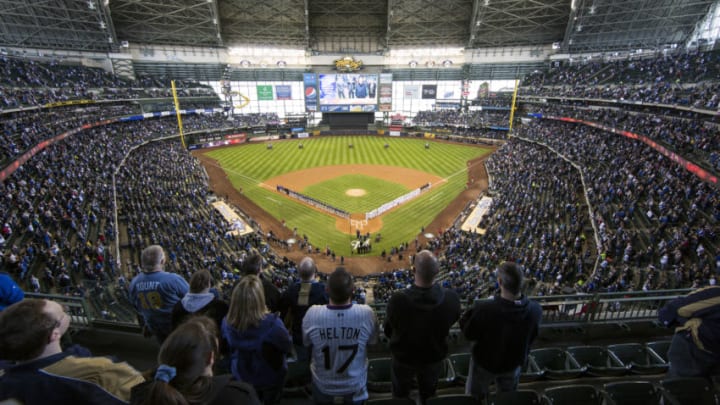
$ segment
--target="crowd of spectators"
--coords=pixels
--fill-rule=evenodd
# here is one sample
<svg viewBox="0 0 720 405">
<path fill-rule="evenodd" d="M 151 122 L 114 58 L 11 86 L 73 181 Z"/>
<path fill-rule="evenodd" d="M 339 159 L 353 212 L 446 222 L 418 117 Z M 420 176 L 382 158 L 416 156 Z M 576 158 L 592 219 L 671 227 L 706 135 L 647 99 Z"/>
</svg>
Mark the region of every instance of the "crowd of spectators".
<svg viewBox="0 0 720 405">
<path fill-rule="evenodd" d="M 18 278 L 23 288 L 31 291 L 87 294 L 88 288 L 104 293 L 90 296 L 108 317 L 121 317 L 107 303 L 114 303 L 116 310 L 123 299 L 106 286 L 126 286 L 127 277 L 116 268 L 114 243 L 116 232 L 112 218 L 112 173 L 131 148 L 153 138 L 167 136 L 178 132 L 172 116 L 147 121 L 120 123 L 81 131 L 45 149 L 20 168 L 0 186 L 0 221 L 3 225 L 3 267 Z M 127 229 L 134 232 L 131 241 L 141 234 L 151 237 L 168 238 L 173 228 L 152 232 L 169 217 L 184 218 L 190 228 L 202 224 L 193 234 L 198 235 L 197 246 L 190 249 L 190 242 L 178 245 L 185 250 L 171 253 L 178 259 L 174 265 L 189 257 L 197 258 L 214 257 L 215 250 L 208 250 L 207 239 L 221 240 L 225 237 L 220 219 L 211 211 L 207 212 L 208 222 L 186 217 L 187 205 L 197 201 L 188 198 L 179 202 L 176 211 L 159 210 L 152 220 L 145 220 L 153 211 L 147 209 L 142 201 L 134 203 L 138 210 L 128 210 L 124 215 L 139 222 L 128 222 Z M 142 156 L 136 166 L 147 169 L 143 174 L 133 172 L 136 184 L 127 184 L 128 189 L 146 190 L 131 194 L 136 198 L 148 200 L 164 208 L 169 199 L 157 200 L 157 194 L 165 192 L 172 196 L 178 190 L 161 188 L 170 179 L 162 173 L 177 167 L 176 180 L 193 195 L 206 196 L 207 186 L 185 184 L 183 178 L 195 178 L 192 173 L 199 170 L 199 165 L 184 152 L 184 158 L 172 155 L 172 147 L 167 146 L 168 151 L 155 149 L 153 159 L 142 153 L 143 147 L 130 154 L 130 158 Z M 223 114 L 209 115 L 192 115 L 185 118 L 184 125 L 187 131 L 221 128 L 229 125 Z M 223 250 L 237 252 L 249 243 L 255 245 L 264 244 L 260 235 L 240 239 Z M 142 164 L 157 161 L 159 156 L 175 156 L 162 166 L 154 165 L 147 167 Z M 156 175 L 162 179 L 149 190 L 147 180 Z M 120 195 L 129 196 L 122 182 L 118 185 Z M 227 267 L 225 280 L 232 277 L 232 267 Z M 216 230 L 219 239 L 214 238 L 210 230 Z M 286 266 L 282 259 L 277 259 L 279 266 Z M 199 208 L 207 205 L 203 198 L 202 203 Z M 233 263 L 229 256 L 226 263 Z M 178 165 L 187 161 L 187 166 Z"/>
<path fill-rule="evenodd" d="M 528 105 L 527 110 L 533 112 L 540 112 L 547 115 L 575 118 L 599 123 L 608 127 L 624 130 L 649 137 L 666 145 L 672 150 L 690 158 L 697 163 L 702 163 L 716 172 L 720 172 L 720 131 L 716 123 L 703 120 L 713 118 L 690 112 L 676 111 L 664 111 L 656 113 L 644 112 L 633 112 L 626 110 L 610 108 L 585 108 L 574 106 L 558 104 L 545 104 L 541 105 Z"/>
<path fill-rule="evenodd" d="M 89 123 L 95 122 L 113 117 L 133 114 L 141 112 L 139 106 L 131 104 L 109 103 L 111 104 L 98 104 L 90 106 L 65 106 L 41 111 L 35 110 L 21 110 L 3 113 L 0 117 L 0 162 L 4 165 L 9 163 L 9 159 L 14 158 L 42 141 Z"/>
<path fill-rule="evenodd" d="M 493 182 L 491 189 L 493 202 L 488 213 L 475 230 L 467 232 L 454 227 L 443 232 L 428 247 L 436 251 L 443 271 L 439 281 L 447 288 L 454 289 L 463 300 L 489 296 L 497 287 L 493 271 L 498 264 L 506 260 L 516 261 L 524 266 L 530 292 L 538 294 L 556 292 L 566 285 L 589 279 L 596 255 L 595 243 L 592 238 L 588 209 L 584 202 L 579 172 L 568 163 L 543 147 L 513 139 L 509 141 L 488 160 L 487 167 Z M 405 288 L 413 276 L 406 270 L 400 270 L 379 276 L 373 293 L 376 302 L 384 302 L 394 290 Z"/>
<path fill-rule="evenodd" d="M 640 288 L 651 289 L 707 282 L 716 269 L 717 246 L 712 241 L 718 231 L 717 192 L 642 144 L 582 126 L 544 121 L 523 130 L 522 136 L 554 148 L 580 167 L 586 179 L 601 243 L 596 247 L 577 169 L 542 146 L 511 139 L 488 161 L 494 203 L 479 229 L 469 233 L 452 227 L 424 246 L 436 251 L 444 271 L 439 278 L 444 286 L 469 299 L 490 294 L 497 287 L 492 270 L 504 259 L 523 263 L 531 292 L 548 295 L 570 285 L 586 291 Z M 149 244 L 160 244 L 168 249 L 168 269 L 189 278 L 193 269 L 206 268 L 225 286 L 232 286 L 246 251 L 262 251 L 273 283 L 281 289 L 297 278 L 295 264 L 280 255 L 267 243 L 282 242 L 260 230 L 245 236 L 233 236 L 225 219 L 207 204 L 209 192 L 204 172 L 197 161 L 175 143 L 150 143 L 130 152 L 117 180 L 121 229 L 115 230 L 111 217 L 111 174 L 131 148 L 145 141 L 177 132 L 172 117 L 148 121 L 118 124 L 83 131 L 42 152 L 0 186 L 0 217 L 5 254 L 3 267 L 11 270 L 29 290 L 85 294 L 89 288 L 101 293 L 92 297 L 109 317 L 122 317 L 122 311 L 113 311 L 109 303 L 120 301 L 128 278 L 138 271 L 138 251 Z M 707 151 L 709 161 L 718 160 L 715 127 L 703 126 L 688 117 L 662 117 L 607 110 L 583 110 L 582 117 L 646 134 L 682 151 L 690 147 Z M 45 113 L 35 122 L 31 113 L 4 114 L 4 158 L 12 157 L 47 137 L 45 131 L 60 132 L 80 126 L 94 115 L 108 114 L 103 107 L 70 119 L 65 107 Z M 215 128 L 268 126 L 280 120 L 274 113 L 240 115 L 229 121 L 223 114 L 188 116 L 183 120 L 186 131 L 201 131 Z M 709 76 L 715 69 L 697 70 L 697 64 L 712 65 L 714 56 L 695 56 L 664 66 L 662 60 L 631 65 L 618 64 L 612 76 L 631 78 L 634 68 L 662 76 L 677 74 L 678 67 L 699 72 L 694 78 Z M 418 113 L 416 120 L 471 132 L 486 124 L 486 112 L 439 111 Z M 373 294 L 380 303 L 395 289 L 405 287 L 413 277 L 403 268 L 377 277 Z M 2 68 L 22 71 L 13 85 L 43 85 L 44 65 L 32 62 L 15 63 L 5 60 Z M 577 74 L 562 66 L 547 83 L 568 83 L 593 77 L 610 70 L 600 64 Z M 115 269 L 113 242 L 119 230 L 127 269 Z M 132 112 L 126 105 L 110 105 L 111 114 Z M 543 107 L 545 113 L 561 114 L 571 107 Z M 597 256 L 602 258 L 601 272 L 590 274 Z M 85 81 L 102 80 L 91 74 L 75 76 Z M 677 277 L 660 277 L 658 272 L 676 271 Z M 358 290 L 356 299 L 364 299 L 364 291 Z M 145 86 L 156 82 L 140 80 Z"/>
<path fill-rule="evenodd" d="M 610 99 L 687 106 L 708 110 L 716 110 L 718 106 L 718 92 L 720 86 L 717 82 L 719 72 L 720 52 L 688 52 L 686 53 L 665 53 L 649 58 L 631 58 L 619 60 L 602 61 L 594 60 L 579 62 L 557 63 L 547 71 L 539 71 L 529 75 L 523 81 L 521 95 Z"/>
<path fill-rule="evenodd" d="M 509 120 L 509 103 L 507 104 L 508 110 L 463 111 L 458 109 L 424 110 L 418 112 L 412 121 L 414 125 L 433 128 L 435 127 L 444 128 L 469 128 L 476 129 L 496 126 L 507 127 Z"/>
<path fill-rule="evenodd" d="M 491 93 L 483 97 L 479 96 L 471 101 L 471 105 L 475 106 L 490 107 L 494 107 L 498 108 L 509 109 L 511 105 L 512 101 L 512 93 L 505 92 L 501 93 Z"/>
<path fill-rule="evenodd" d="M 74 100 L 110 100 L 171 97 L 170 79 L 142 77 L 136 80 L 128 80 L 109 73 L 102 69 L 55 61 L 46 61 L 0 56 L 0 111 L 10 109 L 33 106 L 40 106 L 50 103 Z M 213 97 L 219 101 L 219 99 L 211 87 L 190 81 L 176 80 L 178 95 L 185 97 Z"/>
<path fill-rule="evenodd" d="M 717 258 L 720 251 L 715 241 L 719 229 L 717 223 L 720 218 L 720 206 L 718 202 L 718 190 L 641 142 L 582 125 L 544 120 L 522 129 L 521 136 L 550 146 L 581 167 L 588 184 L 587 188 L 600 238 L 601 271 L 596 277 L 614 281 L 609 287 L 622 290 L 629 288 L 645 290 L 707 284 L 715 272 L 719 271 Z M 634 273 L 639 276 L 633 280 Z"/>
</svg>

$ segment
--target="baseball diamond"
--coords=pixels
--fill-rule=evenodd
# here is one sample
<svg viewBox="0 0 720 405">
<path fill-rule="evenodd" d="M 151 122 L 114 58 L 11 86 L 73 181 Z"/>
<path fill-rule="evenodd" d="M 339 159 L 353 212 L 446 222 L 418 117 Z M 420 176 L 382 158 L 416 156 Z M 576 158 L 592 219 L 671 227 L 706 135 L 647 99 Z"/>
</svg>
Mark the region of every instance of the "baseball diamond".
<svg viewBox="0 0 720 405">
<path fill-rule="evenodd" d="M 379 255 L 381 251 L 413 240 L 468 184 L 468 162 L 490 152 L 484 148 L 437 142 L 432 149 L 425 149 L 426 140 L 360 136 L 304 139 L 304 149 L 297 148 L 297 141 L 292 140 L 277 142 L 272 150 L 266 149 L 263 144 L 251 144 L 206 151 L 203 155 L 216 161 L 216 165 L 222 168 L 235 189 L 239 190 L 256 205 L 284 224 L 287 229 L 297 229 L 298 236 L 306 235 L 313 246 L 323 248 L 328 247 L 338 254 L 347 256 L 353 254 L 351 243 L 357 232 L 374 234 L 380 232 L 382 237 L 367 255 Z M 366 213 L 421 187 L 424 192 L 393 207 L 376 218 L 366 219 Z M 317 207 L 320 203 L 351 214 L 351 218 L 343 218 Z M 286 188 L 307 197 L 308 201 L 303 202 L 282 192 Z M 347 143 L 353 143 L 354 149 L 347 148 Z M 391 148 L 383 147 L 388 142 Z"/>
</svg>

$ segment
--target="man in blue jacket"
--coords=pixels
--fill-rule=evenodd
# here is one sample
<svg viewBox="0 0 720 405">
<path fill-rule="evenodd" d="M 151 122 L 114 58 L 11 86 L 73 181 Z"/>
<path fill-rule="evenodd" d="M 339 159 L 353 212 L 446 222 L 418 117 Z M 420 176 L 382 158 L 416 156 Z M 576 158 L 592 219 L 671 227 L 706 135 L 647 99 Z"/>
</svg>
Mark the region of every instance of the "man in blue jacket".
<svg viewBox="0 0 720 405">
<path fill-rule="evenodd" d="M 710 286 L 693 291 L 686 296 L 677 298 L 667 304 L 658 311 L 658 318 L 666 327 L 676 327 L 668 355 L 670 366 L 668 371 L 671 376 L 690 377 L 706 377 L 720 373 L 720 286 Z"/>
<path fill-rule="evenodd" d="M 460 325 L 466 338 L 474 342 L 470 367 L 466 388 L 466 393 L 482 400 L 488 395 L 489 386 L 494 379 L 498 391 L 513 391 L 517 388 L 522 367 L 526 362 L 530 347 L 538 333 L 542 312 L 540 305 L 536 302 L 528 300 L 522 293 L 523 273 L 515 263 L 505 261 L 496 272 L 501 293 L 491 299 L 478 302 L 461 317 Z"/>
<path fill-rule="evenodd" d="M 24 297 L 24 293 L 22 289 L 18 286 L 9 274 L 0 271 L 0 311 L 4 310 L 8 306 L 17 302 L 21 301 Z"/>
<path fill-rule="evenodd" d="M 129 296 L 131 301 L 143 318 L 146 327 L 151 334 L 155 335 L 160 344 L 165 340 L 172 330 L 172 311 L 175 304 L 183 298 L 189 291 L 189 286 L 185 279 L 177 274 L 163 271 L 165 260 L 165 254 L 163 248 L 157 245 L 153 245 L 144 249 L 141 254 L 142 273 L 135 276 L 130 285 Z"/>
</svg>

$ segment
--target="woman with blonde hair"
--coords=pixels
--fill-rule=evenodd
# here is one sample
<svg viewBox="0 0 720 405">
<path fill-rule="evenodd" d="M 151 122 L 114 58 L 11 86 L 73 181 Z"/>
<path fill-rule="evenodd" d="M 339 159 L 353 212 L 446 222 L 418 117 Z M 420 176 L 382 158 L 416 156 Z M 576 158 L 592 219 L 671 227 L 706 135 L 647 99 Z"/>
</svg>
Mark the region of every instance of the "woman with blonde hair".
<svg viewBox="0 0 720 405">
<path fill-rule="evenodd" d="M 244 275 L 232 292 L 229 311 L 222 324 L 222 336 L 227 342 L 231 357 L 231 368 L 233 376 L 237 379 L 252 384 L 264 404 L 268 405 L 276 403 L 281 394 L 287 369 L 286 356 L 291 352 L 292 342 L 288 332 L 279 316 L 269 312 L 265 304 L 265 297 L 261 279 L 254 275 Z"/>
<path fill-rule="evenodd" d="M 170 334 L 161 347 L 158 357 L 159 366 L 148 375 L 149 381 L 133 387 L 131 395 L 131 405 L 259 405 L 260 403 L 252 387 L 244 382 L 232 381 L 232 376 L 228 375 L 213 376 L 213 364 L 218 355 L 217 329 L 213 320 L 205 316 L 196 316 L 183 323 Z"/>
</svg>

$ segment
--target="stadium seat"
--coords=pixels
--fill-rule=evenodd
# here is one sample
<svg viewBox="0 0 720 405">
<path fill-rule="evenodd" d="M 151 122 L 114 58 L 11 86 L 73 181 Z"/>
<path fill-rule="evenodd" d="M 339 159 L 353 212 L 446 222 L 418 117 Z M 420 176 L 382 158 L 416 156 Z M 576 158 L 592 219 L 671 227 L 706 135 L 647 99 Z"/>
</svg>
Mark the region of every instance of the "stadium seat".
<svg viewBox="0 0 720 405">
<path fill-rule="evenodd" d="M 625 365 L 629 365 L 631 373 L 642 374 L 656 374 L 665 373 L 668 368 L 668 363 L 654 351 L 643 345 L 638 343 L 630 343 L 626 344 L 609 345 L 607 349 L 618 357 Z"/>
<path fill-rule="evenodd" d="M 288 362 L 288 369 L 285 380 L 285 384 L 283 388 L 283 395 L 288 397 L 299 396 L 309 397 L 309 390 L 308 388 L 312 378 L 310 371 L 310 364 L 306 361 L 300 362 L 294 361 L 292 362 Z"/>
<path fill-rule="evenodd" d="M 471 353 L 457 353 L 449 356 L 449 359 L 452 364 L 455 374 L 455 381 L 459 384 L 465 384 L 469 373 L 470 361 L 471 357 Z"/>
<path fill-rule="evenodd" d="M 368 363 L 368 370 L 367 387 L 370 392 L 375 392 L 382 393 L 391 392 L 392 388 L 391 371 L 391 358 L 380 358 L 370 359 Z"/>
<path fill-rule="evenodd" d="M 540 379 L 544 376 L 545 372 L 544 370 L 540 369 L 533 357 L 529 356 L 525 365 L 521 371 L 520 380 L 522 382 L 531 382 L 536 381 Z"/>
<path fill-rule="evenodd" d="M 446 358 L 443 362 L 443 369 L 439 377 L 438 384 L 438 389 L 447 388 L 453 386 L 456 380 L 456 376 L 453 365 L 449 358 Z"/>
<path fill-rule="evenodd" d="M 603 397 L 593 385 L 564 385 L 546 389 L 542 397 L 543 401 L 545 405 L 601 405 L 603 402 Z"/>
<path fill-rule="evenodd" d="M 587 369 L 579 365 L 577 361 L 568 353 L 564 350 L 557 348 L 544 348 L 542 349 L 535 349 L 530 352 L 530 355 L 537 365 L 538 368 L 544 372 L 544 376 L 551 379 L 570 379 L 580 377 Z"/>
<path fill-rule="evenodd" d="M 661 386 L 669 396 L 681 404 L 702 405 L 716 405 L 718 402 L 718 396 L 710 381 L 704 378 L 696 377 L 679 377 L 662 380 L 660 384 Z"/>
<path fill-rule="evenodd" d="M 409 398 L 385 398 L 381 399 L 377 399 L 369 400 L 365 405 L 415 405 L 416 403 L 415 401 Z"/>
<path fill-rule="evenodd" d="M 511 392 L 502 392 L 491 395 L 490 396 L 487 402 L 488 405 L 535 405 L 540 404 L 540 399 L 536 391 L 532 390 L 518 390 Z"/>
<path fill-rule="evenodd" d="M 608 383 L 604 385 L 604 390 L 607 394 L 607 405 L 659 405 L 662 393 L 650 382 L 646 381 L 630 381 L 628 382 L 620 382 Z"/>
<path fill-rule="evenodd" d="M 645 345 L 654 352 L 667 363 L 669 362 L 667 354 L 670 347 L 671 341 L 669 340 L 658 341 L 649 342 Z"/>
<path fill-rule="evenodd" d="M 578 363 L 582 367 L 586 368 L 588 374 L 595 376 L 617 376 L 627 374 L 629 366 L 627 366 L 611 352 L 604 347 L 598 346 L 575 346 L 567 348 L 567 351 Z"/>
<path fill-rule="evenodd" d="M 454 394 L 450 395 L 442 395 L 430 398 L 426 401 L 426 405 L 478 405 L 479 403 L 474 397 L 470 395 L 458 394 Z"/>
</svg>

